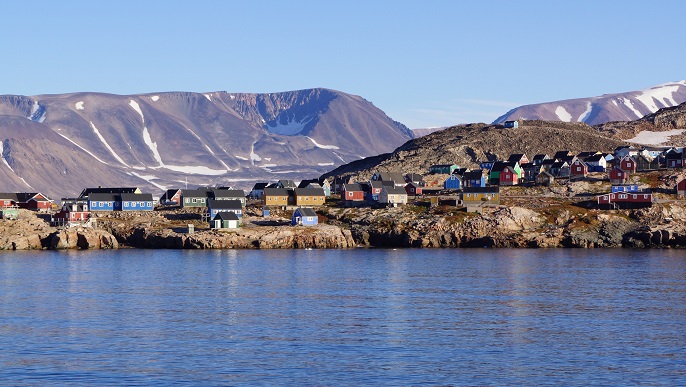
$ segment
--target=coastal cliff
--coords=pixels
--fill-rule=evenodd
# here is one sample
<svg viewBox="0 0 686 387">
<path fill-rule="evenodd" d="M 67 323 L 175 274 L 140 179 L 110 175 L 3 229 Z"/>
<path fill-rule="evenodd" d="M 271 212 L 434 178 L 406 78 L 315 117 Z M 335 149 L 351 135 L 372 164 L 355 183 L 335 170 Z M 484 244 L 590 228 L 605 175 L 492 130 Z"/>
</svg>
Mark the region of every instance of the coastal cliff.
<svg viewBox="0 0 686 387">
<path fill-rule="evenodd" d="M 618 247 L 641 248 L 686 248 L 686 201 L 656 203 L 648 209 L 600 211 L 558 198 L 537 202 L 529 200 L 526 207 L 517 204 L 484 209 L 484 214 L 468 213 L 453 206 L 424 207 L 412 205 L 389 209 L 321 207 L 318 211 L 320 224 L 314 227 L 290 226 L 287 217 L 277 215 L 268 220 L 249 213 L 240 228 L 228 231 L 210 230 L 197 212 L 159 211 L 143 214 L 112 213 L 98 217 L 97 228 L 78 228 L 56 229 L 32 212 L 23 210 L 18 220 L 0 220 L 0 250 L 145 248 L 150 249 L 287 249 L 294 248 L 339 249 L 363 247 L 451 248 L 460 247 L 527 248 L 607 248 Z M 194 225 L 195 232 L 188 233 L 188 224 Z"/>
</svg>

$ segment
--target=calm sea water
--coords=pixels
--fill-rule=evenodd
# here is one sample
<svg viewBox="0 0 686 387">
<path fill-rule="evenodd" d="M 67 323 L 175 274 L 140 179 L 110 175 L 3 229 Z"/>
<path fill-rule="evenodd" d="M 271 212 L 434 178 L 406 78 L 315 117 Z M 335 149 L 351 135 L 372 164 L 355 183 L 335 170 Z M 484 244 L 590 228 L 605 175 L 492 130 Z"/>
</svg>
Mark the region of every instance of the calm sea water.
<svg viewBox="0 0 686 387">
<path fill-rule="evenodd" d="M 357 250 L 347 251 L 159 251 L 131 250 L 92 252 L 37 252 L 0 254 L 0 385 L 313 385 L 686 385 L 686 252 L 673 250 Z"/>
</svg>

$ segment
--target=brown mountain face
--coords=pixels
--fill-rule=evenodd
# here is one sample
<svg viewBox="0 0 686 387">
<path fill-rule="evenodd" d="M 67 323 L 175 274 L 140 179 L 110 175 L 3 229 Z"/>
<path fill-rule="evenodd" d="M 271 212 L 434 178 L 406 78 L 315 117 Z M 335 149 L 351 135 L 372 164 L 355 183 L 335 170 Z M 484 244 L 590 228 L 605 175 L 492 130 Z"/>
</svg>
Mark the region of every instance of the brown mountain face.
<svg viewBox="0 0 686 387">
<path fill-rule="evenodd" d="M 54 198 L 76 195 L 86 186 L 138 186 L 156 194 L 167 188 L 189 186 L 222 184 L 247 189 L 255 182 L 289 178 L 311 178 L 338 165 L 368 156 L 390 151 L 413 137 L 412 133 L 403 125 L 394 121 L 369 102 L 360 97 L 326 89 L 312 89 L 290 92 L 267 94 L 248 94 L 217 92 L 203 94 L 176 92 L 126 96 L 96 93 L 33 96 L 0 96 L 0 139 L 3 161 L 0 165 L 0 191 L 40 191 Z"/>
<path fill-rule="evenodd" d="M 354 175 L 363 180 L 369 179 L 374 172 L 396 172 L 426 174 L 432 164 L 455 164 L 465 167 L 473 168 L 478 167 L 477 161 L 506 159 L 513 153 L 525 153 L 530 157 L 540 153 L 552 155 L 559 150 L 568 150 L 575 152 L 594 150 L 613 150 L 627 142 L 605 136 L 594 128 L 582 123 L 573 123 L 534 121 L 525 121 L 517 128 L 503 128 L 497 125 L 477 124 L 459 125 L 418 138 L 409 141 L 391 153 L 385 154 L 356 161 L 339 167 L 324 175 L 324 177 Z"/>
<path fill-rule="evenodd" d="M 607 94 L 596 97 L 574 99 L 521 106 L 511 110 L 495 120 L 494 124 L 501 123 L 508 120 L 516 120 L 520 119 L 529 120 L 559 121 L 568 122 L 583 122 L 590 125 L 595 125 L 613 121 L 632 121 L 656 112 L 661 108 L 672 107 L 686 102 L 686 81 L 679 81 L 656 86 L 648 89 L 623 93 Z"/>
<path fill-rule="evenodd" d="M 663 136 L 658 136 L 658 142 L 660 139 L 666 140 L 660 144 L 681 147 L 686 146 L 686 102 L 677 106 L 661 109 L 654 113 L 646 116 L 638 120 L 627 122 L 616 121 L 595 126 L 602 133 L 621 139 L 626 139 L 630 141 L 634 141 L 642 137 L 636 137 L 641 133 L 649 135 L 642 138 L 650 138 L 650 134 L 658 135 L 662 132 L 671 132 L 675 134 L 667 137 Z"/>
</svg>

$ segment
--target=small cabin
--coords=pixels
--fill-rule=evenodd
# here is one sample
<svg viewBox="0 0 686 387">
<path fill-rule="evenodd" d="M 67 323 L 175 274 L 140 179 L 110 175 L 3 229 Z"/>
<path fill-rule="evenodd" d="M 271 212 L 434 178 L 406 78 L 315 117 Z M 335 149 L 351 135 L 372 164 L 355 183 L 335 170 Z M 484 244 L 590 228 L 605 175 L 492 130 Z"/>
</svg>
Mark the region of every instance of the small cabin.
<svg viewBox="0 0 686 387">
<path fill-rule="evenodd" d="M 233 212 L 218 212 L 214 218 L 209 221 L 211 229 L 237 229 L 240 225 L 240 220 L 237 215 Z"/>
<path fill-rule="evenodd" d="M 535 179 L 536 179 L 536 185 L 548 187 L 552 185 L 553 184 L 555 179 L 553 175 L 545 171 L 543 171 L 537 175 Z"/>
<path fill-rule="evenodd" d="M 682 179 L 677 183 L 676 190 L 677 196 L 684 197 L 686 196 L 686 178 Z"/>
<path fill-rule="evenodd" d="M 292 218 L 291 225 L 296 226 L 298 225 L 303 226 L 316 226 L 318 223 L 318 217 L 314 209 L 305 207 L 298 207 L 293 213 Z"/>
<path fill-rule="evenodd" d="M 503 123 L 503 127 L 506 128 L 518 128 L 519 126 L 519 125 L 518 121 L 506 121 Z"/>
</svg>

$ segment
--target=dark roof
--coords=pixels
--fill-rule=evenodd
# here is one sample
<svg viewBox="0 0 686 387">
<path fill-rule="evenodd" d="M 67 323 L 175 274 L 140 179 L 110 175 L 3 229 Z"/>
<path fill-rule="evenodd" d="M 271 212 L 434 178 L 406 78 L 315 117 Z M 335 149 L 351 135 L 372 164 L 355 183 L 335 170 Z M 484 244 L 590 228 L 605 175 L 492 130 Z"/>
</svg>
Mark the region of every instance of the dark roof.
<svg viewBox="0 0 686 387">
<path fill-rule="evenodd" d="M 234 190 L 223 189 L 219 190 L 213 190 L 210 197 L 217 198 L 244 198 L 245 194 L 243 190 Z"/>
<path fill-rule="evenodd" d="M 314 183 L 319 184 L 319 180 L 317 179 L 303 179 L 305 180 L 301 180 L 297 187 L 298 188 L 306 188 L 309 184 Z"/>
<path fill-rule="evenodd" d="M 239 220 L 238 216 L 233 212 L 219 212 L 215 215 L 214 220 L 222 220 L 226 221 L 231 220 L 235 220 L 233 221 Z"/>
<path fill-rule="evenodd" d="M 214 209 L 231 209 L 233 210 L 242 209 L 241 201 L 237 200 L 222 200 L 208 199 L 208 207 Z"/>
<path fill-rule="evenodd" d="M 570 151 L 566 150 L 562 151 L 557 151 L 553 157 L 553 159 L 558 159 L 563 158 L 569 156 Z"/>
<path fill-rule="evenodd" d="M 532 160 L 541 160 L 541 161 L 549 158 L 550 157 L 546 154 L 536 154 L 533 158 Z"/>
<path fill-rule="evenodd" d="M 506 161 L 508 162 L 503 161 L 499 161 L 495 163 L 494 163 L 491 169 L 492 172 L 499 172 L 503 170 L 504 168 L 508 166 L 514 168 L 516 164 L 516 162 L 512 162 Z"/>
<path fill-rule="evenodd" d="M 317 215 L 314 209 L 305 207 L 301 207 L 298 209 L 302 217 L 303 216 L 312 217 L 316 217 Z"/>
<path fill-rule="evenodd" d="M 252 189 L 255 190 L 262 190 L 268 186 L 269 184 L 270 183 L 262 182 L 258 182 L 257 184 L 256 182 Z"/>
<path fill-rule="evenodd" d="M 91 201 L 113 201 L 113 202 L 118 200 L 119 194 L 109 193 L 92 193 L 88 195 L 88 199 Z"/>
<path fill-rule="evenodd" d="M 279 180 L 278 183 L 280 185 L 284 188 L 296 188 L 296 186 L 293 180 Z"/>
<path fill-rule="evenodd" d="M 0 199 L 5 199 L 5 200 L 9 199 L 14 201 L 18 201 L 17 194 L 15 193 L 0 193 Z"/>
<path fill-rule="evenodd" d="M 554 176 L 548 172 L 547 171 L 543 171 L 537 175 L 537 177 L 540 176 L 544 176 L 550 178 L 554 178 Z"/>
<path fill-rule="evenodd" d="M 411 173 L 406 175 L 411 181 L 422 181 L 423 179 L 423 175 L 415 173 Z"/>
<path fill-rule="evenodd" d="M 381 181 L 382 187 L 394 187 L 395 185 L 394 181 Z"/>
<path fill-rule="evenodd" d="M 550 168 L 562 168 L 566 162 L 567 161 L 560 161 L 552 164 Z"/>
<path fill-rule="evenodd" d="M 267 196 L 289 196 L 289 190 L 285 188 L 265 188 L 264 191 L 264 195 Z"/>
<path fill-rule="evenodd" d="M 512 162 L 518 162 L 526 155 L 523 153 L 521 154 L 514 154 L 510 155 L 507 161 Z"/>
<path fill-rule="evenodd" d="M 373 188 L 382 188 L 383 186 L 383 182 L 379 181 L 370 181 L 370 186 Z"/>
<path fill-rule="evenodd" d="M 594 155 L 587 157 L 585 161 L 590 162 L 597 162 L 604 158 L 605 157 L 601 154 L 594 154 Z"/>
<path fill-rule="evenodd" d="M 683 155 L 683 153 L 669 152 L 671 153 L 667 153 L 666 158 L 668 160 L 682 159 Z"/>
<path fill-rule="evenodd" d="M 138 188 L 134 187 L 98 187 L 96 188 L 87 188 L 82 191 L 80 197 L 85 197 L 91 194 L 96 193 L 108 193 L 112 194 L 131 193 L 135 193 Z"/>
<path fill-rule="evenodd" d="M 453 171 L 454 176 L 455 175 L 460 175 L 460 176 L 464 175 L 467 171 L 469 169 L 465 168 L 458 168 Z"/>
<path fill-rule="evenodd" d="M 325 192 L 324 192 L 323 188 L 297 188 L 294 190 L 296 196 L 325 196 Z"/>
<path fill-rule="evenodd" d="M 384 187 L 383 192 L 384 190 L 387 194 L 394 195 L 398 195 L 402 194 L 406 195 L 407 193 L 404 188 L 400 187 Z"/>
<path fill-rule="evenodd" d="M 430 168 L 442 168 L 451 167 L 456 164 L 433 164 L 435 165 L 431 165 Z"/>
<path fill-rule="evenodd" d="M 463 189 L 463 193 L 499 193 L 499 186 L 492 186 L 488 187 L 464 187 Z"/>
<path fill-rule="evenodd" d="M 401 173 L 395 172 L 380 172 L 382 173 L 378 173 L 378 175 L 381 181 L 392 181 L 396 183 L 404 183 L 405 181 L 404 177 Z"/>
<path fill-rule="evenodd" d="M 550 165 L 554 164 L 556 159 L 545 159 L 541 161 L 541 165 Z"/>
<path fill-rule="evenodd" d="M 152 194 L 148 193 L 135 194 L 131 193 L 123 193 L 119 195 L 122 201 L 132 202 L 137 201 L 135 202 L 144 201 L 152 201 L 153 199 Z"/>
<path fill-rule="evenodd" d="M 204 189 L 188 190 L 183 189 L 185 190 L 182 190 L 182 195 L 183 197 L 187 197 L 206 198 L 208 195 L 208 191 Z"/>
<path fill-rule="evenodd" d="M 463 178 L 463 179 L 470 180 L 480 180 L 483 176 L 483 170 L 479 169 L 478 170 L 474 170 L 470 171 L 464 173 Z"/>
<path fill-rule="evenodd" d="M 361 185 L 354 183 L 350 184 L 344 184 L 344 190 L 347 191 L 362 191 Z"/>
</svg>

